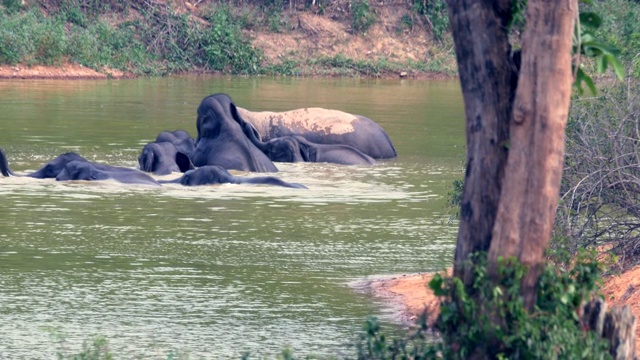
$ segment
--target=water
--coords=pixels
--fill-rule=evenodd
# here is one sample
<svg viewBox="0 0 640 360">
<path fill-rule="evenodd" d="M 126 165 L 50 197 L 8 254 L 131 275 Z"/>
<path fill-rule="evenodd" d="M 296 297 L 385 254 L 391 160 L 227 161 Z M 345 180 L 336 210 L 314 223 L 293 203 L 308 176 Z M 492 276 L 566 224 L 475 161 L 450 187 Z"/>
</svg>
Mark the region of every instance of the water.
<svg viewBox="0 0 640 360">
<path fill-rule="evenodd" d="M 307 185 L 309 190 L 243 185 L 223 185 L 189 188 L 173 185 L 160 188 L 93 182 L 60 182 L 23 178 L 0 178 L 0 358 L 51 358 L 80 351 L 83 341 L 100 334 L 109 340 L 110 350 L 124 358 L 166 358 L 168 354 L 182 354 L 194 358 L 238 358 L 243 352 L 272 357 L 289 345 L 296 355 L 345 354 L 368 315 L 388 316 L 387 310 L 374 298 L 354 291 L 346 284 L 362 277 L 438 270 L 451 263 L 456 228 L 447 215 L 446 194 L 453 179 L 460 178 L 464 150 L 463 109 L 459 87 L 455 82 L 434 82 L 334 79 L 296 79 L 183 77 L 110 81 L 0 81 L 0 142 L 15 172 L 34 170 L 60 153 L 73 150 L 93 161 L 135 167 L 141 147 L 163 130 L 185 129 L 195 136 L 195 111 L 202 97 L 217 92 L 227 92 L 238 105 L 252 110 L 282 111 L 307 106 L 333 108 L 370 117 L 386 128 L 400 156 L 371 167 L 354 167 L 325 164 L 278 164 L 278 178 Z"/>
</svg>

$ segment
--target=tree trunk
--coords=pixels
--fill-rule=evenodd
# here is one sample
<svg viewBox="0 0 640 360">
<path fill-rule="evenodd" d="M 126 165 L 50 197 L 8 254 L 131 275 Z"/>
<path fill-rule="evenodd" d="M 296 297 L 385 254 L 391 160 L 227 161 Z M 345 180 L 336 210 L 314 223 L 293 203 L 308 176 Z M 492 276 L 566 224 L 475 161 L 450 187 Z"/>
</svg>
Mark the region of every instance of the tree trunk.
<svg viewBox="0 0 640 360">
<path fill-rule="evenodd" d="M 571 69 L 572 37 L 578 8 L 576 0 L 558 1 L 529 0 L 527 7 L 527 23 L 522 42 L 522 62 L 513 111 L 513 119 L 510 129 L 510 147 L 495 225 L 493 231 L 493 238 L 489 252 L 489 263 L 494 265 L 497 258 L 514 256 L 529 269 L 523 280 L 521 291 L 526 306 L 531 309 L 535 303 L 536 295 L 535 287 L 544 263 L 544 252 L 549 243 L 557 205 L 564 158 L 564 138 L 573 79 Z"/>
<path fill-rule="evenodd" d="M 507 24 L 510 14 L 510 0 L 495 1 L 459 0 L 448 0 L 450 23 L 455 45 L 460 81 L 463 94 L 466 117 L 466 126 L 467 152 L 465 178 L 461 204 L 461 215 L 454 262 L 454 275 L 464 280 L 467 285 L 472 281 L 473 267 L 466 261 L 471 253 L 489 250 L 500 196 L 501 185 L 507 153 L 508 130 L 517 75 L 510 57 L 510 46 L 508 41 Z"/>
<path fill-rule="evenodd" d="M 508 24 L 511 14 L 511 0 L 488 1 L 460 0 L 448 0 L 450 22 L 455 45 L 466 116 L 467 153 L 465 179 L 461 208 L 461 217 L 454 261 L 454 274 L 469 285 L 473 279 L 473 264 L 467 261 L 470 254 L 479 251 L 489 251 L 489 263 L 494 265 L 498 258 L 514 256 L 529 269 L 523 281 L 523 293 L 527 306 L 532 306 L 535 301 L 535 287 L 544 259 L 544 252 L 549 242 L 558 199 L 564 152 L 564 134 L 572 85 L 571 62 L 572 38 L 577 11 L 577 0 L 529 0 L 527 7 L 527 23 L 522 42 L 522 66 L 520 70 L 512 60 L 508 38 Z"/>
</svg>

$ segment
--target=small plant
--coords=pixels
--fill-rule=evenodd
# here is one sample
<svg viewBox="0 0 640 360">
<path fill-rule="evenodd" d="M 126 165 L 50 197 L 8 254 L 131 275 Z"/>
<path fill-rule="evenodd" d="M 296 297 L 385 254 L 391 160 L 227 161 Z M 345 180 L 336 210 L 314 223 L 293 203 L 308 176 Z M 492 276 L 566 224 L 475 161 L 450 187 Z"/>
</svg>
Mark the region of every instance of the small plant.
<svg viewBox="0 0 640 360">
<path fill-rule="evenodd" d="M 352 20 L 352 28 L 357 32 L 363 33 L 367 31 L 371 25 L 373 25 L 376 20 L 375 14 L 371 8 L 368 0 L 355 0 L 351 2 Z"/>
<path fill-rule="evenodd" d="M 442 41 L 446 32 L 449 30 L 449 19 L 445 0 L 431 0 L 427 1 L 423 0 L 413 0 L 413 5 L 412 7 L 413 11 L 423 16 L 430 27 L 435 40 Z"/>
<path fill-rule="evenodd" d="M 8 12 L 10 13 L 14 13 L 20 11 L 22 8 L 22 0 L 3 0 L 2 3 L 5 7 Z"/>
<path fill-rule="evenodd" d="M 220 7 L 215 10 L 209 20 L 212 22 L 212 26 L 203 40 L 203 46 L 206 56 L 207 63 L 213 70 L 224 71 L 228 71 L 235 74 L 256 74 L 260 72 L 264 56 L 259 49 L 253 47 L 243 36 L 241 30 L 232 20 L 232 16 L 228 8 L 224 7 Z"/>
</svg>

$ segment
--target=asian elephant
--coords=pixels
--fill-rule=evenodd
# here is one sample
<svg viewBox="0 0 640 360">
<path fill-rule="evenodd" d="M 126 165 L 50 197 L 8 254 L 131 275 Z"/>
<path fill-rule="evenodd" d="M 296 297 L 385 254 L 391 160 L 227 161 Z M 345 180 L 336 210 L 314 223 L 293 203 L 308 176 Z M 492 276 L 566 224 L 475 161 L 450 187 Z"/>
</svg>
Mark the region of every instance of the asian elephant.
<svg viewBox="0 0 640 360">
<path fill-rule="evenodd" d="M 74 180 L 103 180 L 112 179 L 124 183 L 129 183 L 155 185 L 159 185 L 157 181 L 148 175 L 140 171 L 133 169 L 102 164 L 94 163 L 81 156 L 76 153 L 71 152 L 62 154 L 44 165 L 39 170 L 23 176 L 41 179 L 54 178 L 59 181 Z M 6 155 L 2 149 L 0 149 L 0 172 L 4 176 L 17 176 L 9 167 Z"/>
<path fill-rule="evenodd" d="M 173 172 L 181 172 L 183 173 L 194 168 L 188 155 L 178 150 L 173 143 L 164 141 L 166 142 L 154 142 L 146 144 L 143 148 L 141 153 L 138 158 L 140 170 L 153 173 L 159 175 L 165 175 L 170 174 Z"/>
<path fill-rule="evenodd" d="M 196 169 L 187 171 L 184 175 L 179 178 L 172 180 L 161 180 L 160 183 L 177 183 L 186 186 L 196 186 L 214 184 L 222 184 L 226 183 L 237 184 L 263 184 L 294 188 L 307 189 L 304 185 L 286 182 L 278 178 L 271 176 L 248 177 L 238 176 L 234 176 L 221 166 L 215 165 L 206 165 Z"/>
<path fill-rule="evenodd" d="M 236 107 L 229 96 L 225 94 L 216 94 L 205 97 L 197 109 L 197 127 L 198 135 L 196 141 L 195 148 L 190 157 L 193 164 L 197 167 L 208 165 L 218 165 L 226 169 L 257 172 L 277 172 L 278 170 L 271 160 L 247 138 L 241 126 L 244 122 L 239 115 Z"/>
<path fill-rule="evenodd" d="M 91 162 L 75 160 L 67 163 L 63 169 L 56 177 L 57 181 L 83 180 L 90 181 L 114 180 L 121 183 L 130 184 L 152 185 L 159 186 L 160 184 L 153 178 L 147 174 L 136 169 L 97 164 Z"/>
<path fill-rule="evenodd" d="M 397 157 L 397 153 L 386 131 L 378 124 L 369 118 L 340 111 L 321 108 L 305 108 L 282 112 L 271 112 L 267 111 L 255 112 L 239 107 L 236 112 L 245 120 L 252 124 L 257 130 L 262 141 L 268 141 L 275 138 L 292 135 L 299 135 L 316 144 L 338 144 L 350 146 L 375 159 L 384 159 Z"/>
<path fill-rule="evenodd" d="M 171 143 L 175 146 L 178 151 L 188 156 L 192 153 L 195 148 L 195 140 L 191 137 L 189 133 L 183 130 L 176 130 L 172 132 L 168 131 L 164 131 L 158 134 L 156 138 L 155 143 L 167 142 Z"/>
<path fill-rule="evenodd" d="M 245 133 L 250 140 L 273 161 L 286 162 L 323 162 L 347 165 L 370 165 L 375 164 L 375 160 L 369 156 L 350 146 L 338 144 L 317 144 L 310 141 L 299 135 L 291 135 L 274 138 L 266 142 L 260 141 L 257 137 L 255 129 L 251 124 L 247 123 L 244 126 Z"/>
<path fill-rule="evenodd" d="M 67 163 L 74 161 L 79 161 L 90 162 L 88 160 L 78 154 L 73 152 L 69 152 L 60 155 L 43 165 L 41 168 L 34 172 L 20 176 L 23 176 L 41 179 L 50 178 L 55 178 L 63 170 Z M 0 172 L 4 177 L 13 176 L 18 176 L 9 167 L 6 155 L 4 151 L 0 148 Z"/>
</svg>

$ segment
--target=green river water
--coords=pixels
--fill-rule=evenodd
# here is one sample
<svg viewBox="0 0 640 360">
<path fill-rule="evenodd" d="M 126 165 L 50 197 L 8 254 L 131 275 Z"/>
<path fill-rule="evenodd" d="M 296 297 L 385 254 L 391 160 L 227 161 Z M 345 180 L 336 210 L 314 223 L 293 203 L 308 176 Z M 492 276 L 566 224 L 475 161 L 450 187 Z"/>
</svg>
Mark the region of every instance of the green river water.
<svg viewBox="0 0 640 360">
<path fill-rule="evenodd" d="M 305 184 L 310 190 L 244 185 L 225 185 L 185 188 L 174 184 L 160 188 L 95 182 L 61 182 L 14 177 L 0 179 L 0 359 L 54 358 L 58 353 L 68 354 L 80 351 L 83 341 L 100 334 L 109 340 L 109 349 L 120 358 L 167 358 L 167 354 L 185 354 L 192 358 L 238 358 L 245 352 L 271 358 L 289 345 L 296 355 L 349 354 L 356 334 L 369 314 L 393 323 L 393 311 L 364 291 L 355 291 L 349 284 L 360 279 L 441 269 L 451 263 L 457 224 L 450 222 L 445 198 L 453 180 L 460 178 L 464 153 L 463 106 L 457 82 L 333 79 L 300 79 L 183 77 L 108 81 L 0 81 L 0 142 L 14 171 L 21 173 L 33 170 L 63 152 L 76 151 L 93 161 L 135 168 L 141 148 L 163 130 L 185 129 L 195 137 L 196 108 L 203 97 L 216 92 L 227 92 L 238 105 L 251 110 L 281 111 L 310 106 L 336 109 L 368 116 L 386 128 L 400 156 L 369 168 L 309 163 L 277 164 L 281 179 Z"/>
</svg>

